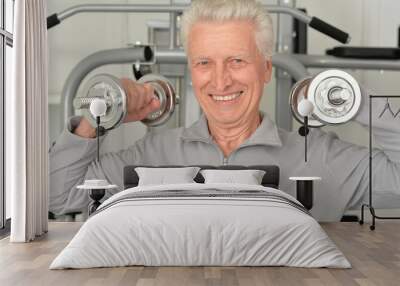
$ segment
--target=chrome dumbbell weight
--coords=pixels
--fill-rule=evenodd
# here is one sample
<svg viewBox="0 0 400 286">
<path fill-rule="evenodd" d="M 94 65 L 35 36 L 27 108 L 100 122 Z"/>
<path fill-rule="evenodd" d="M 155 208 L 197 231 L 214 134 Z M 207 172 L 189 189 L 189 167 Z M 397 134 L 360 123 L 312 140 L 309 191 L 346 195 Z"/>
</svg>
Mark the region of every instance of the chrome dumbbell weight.
<svg viewBox="0 0 400 286">
<path fill-rule="evenodd" d="M 74 99 L 73 105 L 76 110 L 82 110 L 82 115 L 90 122 L 93 127 L 96 127 L 96 121 L 89 109 L 92 102 L 96 99 L 104 100 L 107 108 L 105 113 L 101 118 L 100 125 L 107 130 L 115 128 L 122 123 L 127 113 L 126 106 L 126 94 L 121 84 L 119 79 L 111 75 L 105 74 L 101 74 L 93 77 L 84 85 L 82 93 Z M 142 122 L 148 126 L 152 127 L 164 124 L 170 118 L 174 111 L 177 102 L 175 92 L 171 83 L 164 76 L 153 74 L 147 74 L 138 80 L 139 83 L 149 83 L 154 88 L 155 94 L 160 101 L 160 109 L 148 115 Z"/>
<path fill-rule="evenodd" d="M 302 124 L 304 123 L 304 115 L 302 111 L 302 106 L 306 106 L 302 100 L 307 100 L 311 103 L 313 107 L 309 115 L 308 126 L 313 127 L 319 127 L 328 124 L 341 124 L 349 121 L 357 114 L 360 108 L 362 99 L 361 88 L 355 79 L 349 74 L 340 70 L 328 70 L 318 74 L 314 77 L 306 78 L 296 83 L 293 88 L 290 95 L 290 104 L 293 116 L 296 120 Z"/>
<path fill-rule="evenodd" d="M 360 87 L 355 79 L 347 73 L 339 70 L 328 70 L 318 74 L 314 77 L 310 77 L 302 80 L 296 83 L 293 88 L 290 95 L 290 104 L 293 115 L 297 121 L 304 125 L 299 128 L 299 135 L 304 136 L 305 156 L 305 162 L 307 162 L 307 135 L 309 131 L 308 127 L 319 127 L 328 124 L 339 124 L 344 123 L 352 119 L 359 111 L 361 104 L 362 97 Z"/>
</svg>

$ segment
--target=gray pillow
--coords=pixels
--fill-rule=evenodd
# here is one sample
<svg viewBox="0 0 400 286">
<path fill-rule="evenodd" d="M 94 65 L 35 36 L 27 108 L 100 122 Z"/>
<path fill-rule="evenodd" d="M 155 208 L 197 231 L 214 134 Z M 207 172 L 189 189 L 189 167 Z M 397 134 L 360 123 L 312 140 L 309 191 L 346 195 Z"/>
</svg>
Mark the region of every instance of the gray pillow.
<svg viewBox="0 0 400 286">
<path fill-rule="evenodd" d="M 261 185 L 264 176 L 266 172 L 261 170 L 224 170 L 206 169 L 200 171 L 205 180 L 205 183 L 229 183 L 244 184 L 257 185 Z"/>
<path fill-rule="evenodd" d="M 176 184 L 191 183 L 195 183 L 194 179 L 200 169 L 199 167 L 193 167 L 171 168 L 158 168 L 140 167 L 136 167 L 135 170 L 137 172 L 139 179 L 138 186 L 153 185 Z"/>
</svg>

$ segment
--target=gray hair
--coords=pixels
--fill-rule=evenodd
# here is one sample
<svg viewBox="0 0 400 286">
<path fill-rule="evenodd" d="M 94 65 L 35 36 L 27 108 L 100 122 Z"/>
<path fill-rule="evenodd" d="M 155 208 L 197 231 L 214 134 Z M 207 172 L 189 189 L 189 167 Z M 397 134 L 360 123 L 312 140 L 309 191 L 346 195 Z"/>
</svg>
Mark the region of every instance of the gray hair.
<svg viewBox="0 0 400 286">
<path fill-rule="evenodd" d="M 258 49 L 266 58 L 272 56 L 274 41 L 272 22 L 270 15 L 262 5 L 255 0 L 193 0 L 190 8 L 184 12 L 181 23 L 181 36 L 182 44 L 187 52 L 188 45 L 187 41 L 191 27 L 198 21 L 214 21 L 221 22 L 235 20 L 240 20 L 249 21 L 255 24 L 256 29 L 255 34 L 255 38 Z"/>
</svg>

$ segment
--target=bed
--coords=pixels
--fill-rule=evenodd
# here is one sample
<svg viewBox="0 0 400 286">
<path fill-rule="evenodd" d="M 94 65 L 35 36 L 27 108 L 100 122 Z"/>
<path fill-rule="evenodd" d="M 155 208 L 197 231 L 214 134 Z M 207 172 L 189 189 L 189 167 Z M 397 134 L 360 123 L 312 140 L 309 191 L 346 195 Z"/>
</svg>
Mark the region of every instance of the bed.
<svg viewBox="0 0 400 286">
<path fill-rule="evenodd" d="M 138 186 L 139 176 L 135 171 L 137 166 L 127 166 L 124 171 L 124 180 L 125 190 L 106 200 L 86 222 L 71 241 L 50 265 L 50 269 L 109 267 L 137 265 L 152 266 L 276 266 L 350 268 L 350 264 L 342 253 L 330 239 L 318 223 L 296 199 L 278 189 L 279 181 L 279 168 L 275 166 L 198 166 L 203 170 L 208 169 L 265 170 L 260 185 L 217 183 L 205 183 L 201 173 L 197 174 L 192 183 Z"/>
</svg>

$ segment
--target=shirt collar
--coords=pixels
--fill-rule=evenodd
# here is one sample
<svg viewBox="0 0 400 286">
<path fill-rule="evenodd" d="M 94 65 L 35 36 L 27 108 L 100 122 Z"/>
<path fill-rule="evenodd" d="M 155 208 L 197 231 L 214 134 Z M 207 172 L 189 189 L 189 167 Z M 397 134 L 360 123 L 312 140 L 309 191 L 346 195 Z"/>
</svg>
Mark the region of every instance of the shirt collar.
<svg viewBox="0 0 400 286">
<path fill-rule="evenodd" d="M 239 147 L 254 145 L 281 146 L 282 146 L 282 142 L 278 132 L 278 129 L 275 123 L 264 113 L 260 111 L 262 118 L 261 124 L 251 136 L 245 141 Z M 181 136 L 182 140 L 193 141 L 198 141 L 208 143 L 212 143 L 213 139 L 209 132 L 207 119 L 203 113 L 199 120 L 194 123 L 189 127 L 185 128 Z"/>
</svg>

